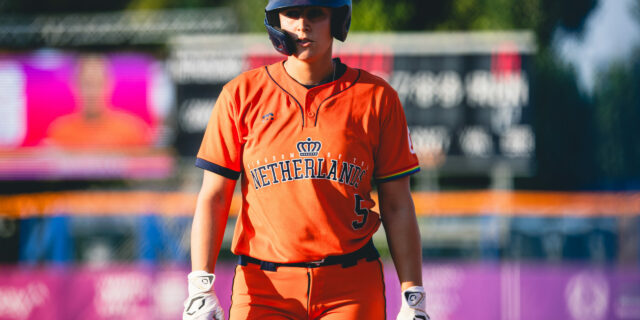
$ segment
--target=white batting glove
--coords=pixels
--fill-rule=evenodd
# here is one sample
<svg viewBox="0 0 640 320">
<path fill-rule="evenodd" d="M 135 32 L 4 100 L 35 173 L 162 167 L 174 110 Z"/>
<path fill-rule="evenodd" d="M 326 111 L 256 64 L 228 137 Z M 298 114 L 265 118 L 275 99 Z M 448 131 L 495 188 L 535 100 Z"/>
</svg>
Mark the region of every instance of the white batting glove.
<svg viewBox="0 0 640 320">
<path fill-rule="evenodd" d="M 184 303 L 183 320 L 224 320 L 224 313 L 216 296 L 214 291 L 213 284 L 215 279 L 215 275 L 204 271 L 193 271 L 188 276 L 188 288 L 189 296 Z"/>
<path fill-rule="evenodd" d="M 428 320 L 430 319 L 426 312 L 426 299 L 425 295 L 424 288 L 420 286 L 414 286 L 407 289 L 402 292 L 402 304 L 401 309 L 396 319 L 397 320 Z"/>
</svg>

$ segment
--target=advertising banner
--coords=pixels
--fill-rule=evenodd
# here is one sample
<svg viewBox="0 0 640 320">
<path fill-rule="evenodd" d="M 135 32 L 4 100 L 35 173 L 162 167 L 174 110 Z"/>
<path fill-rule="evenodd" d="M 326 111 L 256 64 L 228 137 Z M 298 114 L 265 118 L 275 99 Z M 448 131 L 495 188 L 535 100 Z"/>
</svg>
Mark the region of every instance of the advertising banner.
<svg viewBox="0 0 640 320">
<path fill-rule="evenodd" d="M 482 264 L 424 264 L 423 269 L 424 284 L 427 295 L 427 307 L 432 319 L 452 320 L 463 319 L 494 320 L 498 319 L 521 320 L 555 319 L 566 320 L 640 319 L 640 275 L 635 268 L 571 265 Z M 0 319 L 12 320 L 16 319 L 84 319 L 88 320 L 109 319 L 177 319 L 181 317 L 182 303 L 187 295 L 186 283 L 187 267 L 159 267 L 148 265 L 133 266 L 87 267 L 66 268 L 60 267 L 35 268 L 19 267 L 0 267 Z M 394 319 L 400 306 L 399 285 L 392 264 L 385 264 L 385 282 L 388 319 Z M 216 291 L 224 309 L 228 310 L 235 265 L 227 263 L 216 267 Z"/>
</svg>

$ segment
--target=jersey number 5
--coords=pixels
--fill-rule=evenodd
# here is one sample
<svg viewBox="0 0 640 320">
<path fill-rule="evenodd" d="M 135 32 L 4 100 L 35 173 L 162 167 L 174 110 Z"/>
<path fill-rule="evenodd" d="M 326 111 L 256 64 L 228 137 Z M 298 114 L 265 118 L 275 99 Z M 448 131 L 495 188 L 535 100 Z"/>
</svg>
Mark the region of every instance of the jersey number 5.
<svg viewBox="0 0 640 320">
<path fill-rule="evenodd" d="M 370 211 L 366 208 L 361 208 L 361 203 L 363 199 L 359 194 L 355 194 L 355 206 L 354 211 L 358 216 L 362 216 L 362 217 L 361 221 L 356 220 L 352 221 L 352 225 L 355 230 L 361 229 L 365 224 L 366 223 L 369 212 Z"/>
</svg>

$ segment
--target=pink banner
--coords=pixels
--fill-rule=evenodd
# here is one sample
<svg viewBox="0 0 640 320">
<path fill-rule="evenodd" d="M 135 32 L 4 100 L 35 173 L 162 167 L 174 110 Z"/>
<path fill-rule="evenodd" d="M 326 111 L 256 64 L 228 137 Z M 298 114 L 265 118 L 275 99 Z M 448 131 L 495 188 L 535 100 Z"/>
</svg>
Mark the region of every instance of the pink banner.
<svg viewBox="0 0 640 320">
<path fill-rule="evenodd" d="M 572 320 L 640 319 L 640 272 L 637 268 L 603 267 L 575 265 L 465 264 L 425 264 L 423 268 L 428 310 L 433 320 L 465 319 L 494 320 L 500 319 L 519 320 Z M 187 269 L 179 267 L 131 266 L 98 268 L 86 267 L 62 267 L 32 268 L 12 266 L 0 267 L 0 320 L 22 319 L 81 319 L 85 320 L 112 319 L 180 319 L 183 301 L 187 295 L 186 284 Z M 388 319 L 395 319 L 399 306 L 399 285 L 392 264 L 386 264 L 385 269 Z M 228 311 L 234 264 L 222 264 L 217 267 L 216 290 L 224 308 Z"/>
</svg>

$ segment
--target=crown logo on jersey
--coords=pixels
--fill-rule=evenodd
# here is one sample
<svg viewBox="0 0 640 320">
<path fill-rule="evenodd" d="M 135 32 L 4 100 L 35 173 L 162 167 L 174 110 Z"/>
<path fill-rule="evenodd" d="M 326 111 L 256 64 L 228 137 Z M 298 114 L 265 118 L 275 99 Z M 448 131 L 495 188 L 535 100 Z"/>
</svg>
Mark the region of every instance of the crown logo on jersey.
<svg viewBox="0 0 640 320">
<path fill-rule="evenodd" d="M 323 144 L 319 141 L 312 141 L 310 137 L 309 137 L 304 141 L 299 141 L 296 145 L 299 155 L 302 156 L 308 157 L 312 156 L 314 157 L 318 155 L 320 150 Z"/>
</svg>

